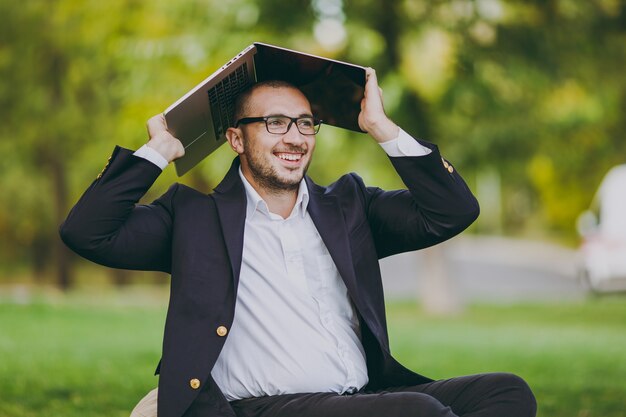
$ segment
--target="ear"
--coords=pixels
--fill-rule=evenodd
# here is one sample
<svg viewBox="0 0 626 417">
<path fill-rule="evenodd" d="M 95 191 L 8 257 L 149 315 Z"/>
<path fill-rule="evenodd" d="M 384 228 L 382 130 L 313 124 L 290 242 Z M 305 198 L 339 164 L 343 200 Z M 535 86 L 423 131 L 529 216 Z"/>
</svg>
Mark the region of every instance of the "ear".
<svg viewBox="0 0 626 417">
<path fill-rule="evenodd" d="M 244 153 L 243 136 L 243 131 L 239 128 L 229 127 L 225 133 L 226 138 L 231 148 L 240 155 Z"/>
</svg>

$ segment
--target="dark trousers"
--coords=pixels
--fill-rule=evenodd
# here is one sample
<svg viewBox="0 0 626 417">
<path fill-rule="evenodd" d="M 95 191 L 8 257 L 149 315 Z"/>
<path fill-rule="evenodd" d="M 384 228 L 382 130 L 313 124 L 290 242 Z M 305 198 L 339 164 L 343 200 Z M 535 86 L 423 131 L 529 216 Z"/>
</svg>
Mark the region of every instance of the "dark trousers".
<svg viewBox="0 0 626 417">
<path fill-rule="evenodd" d="M 534 396 L 525 381 L 515 375 L 504 373 L 492 373 L 467 376 L 432 382 L 415 386 L 396 387 L 378 391 L 369 391 L 363 390 L 351 395 L 342 395 L 331 393 L 316 393 L 290 394 L 238 400 L 230 403 L 238 417 L 471 417 L 534 417 L 536 413 L 536 402 Z"/>
</svg>

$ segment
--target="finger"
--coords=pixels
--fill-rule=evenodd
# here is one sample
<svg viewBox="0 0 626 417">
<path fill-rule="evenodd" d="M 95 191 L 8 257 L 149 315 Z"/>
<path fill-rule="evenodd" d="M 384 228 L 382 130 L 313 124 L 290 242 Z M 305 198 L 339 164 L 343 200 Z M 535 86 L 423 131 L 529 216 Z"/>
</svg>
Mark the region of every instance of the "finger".
<svg viewBox="0 0 626 417">
<path fill-rule="evenodd" d="M 161 113 L 150 118 L 147 123 L 147 127 L 148 133 L 151 138 L 160 132 L 167 130 L 167 126 L 164 115 Z"/>
<path fill-rule="evenodd" d="M 367 67 L 366 70 L 366 79 L 365 92 L 365 96 L 372 96 L 376 95 L 378 87 L 378 83 L 376 73 L 374 69 Z"/>
</svg>

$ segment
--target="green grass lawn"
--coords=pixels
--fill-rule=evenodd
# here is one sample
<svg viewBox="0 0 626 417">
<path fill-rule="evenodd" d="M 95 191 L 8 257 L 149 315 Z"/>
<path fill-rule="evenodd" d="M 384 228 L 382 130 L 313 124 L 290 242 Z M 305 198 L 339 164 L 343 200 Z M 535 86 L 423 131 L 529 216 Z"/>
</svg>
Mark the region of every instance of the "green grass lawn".
<svg viewBox="0 0 626 417">
<path fill-rule="evenodd" d="M 600 298 L 578 303 L 504 306 L 473 306 L 456 318 L 436 318 L 427 316 L 413 303 L 393 303 L 388 309 L 393 353 L 400 361 L 409 367 L 433 378 L 444 378 L 465 374 L 494 371 L 514 372 L 525 378 L 537 394 L 540 417 L 626 417 L 626 298 Z M 151 375 L 159 358 L 166 300 L 162 293 L 149 302 L 142 299 L 136 304 L 133 295 L 106 294 L 98 297 L 76 294 L 66 297 L 49 298 L 18 304 L 7 301 L 0 303 L 0 416 L 22 417 L 31 416 L 79 417 L 98 416 L 127 416 L 138 399 L 157 384 L 157 378 Z"/>
<path fill-rule="evenodd" d="M 408 367 L 436 379 L 475 373 L 504 371 L 516 373 L 527 381 L 535 393 L 538 403 L 538 417 L 626 417 L 626 298 L 602 298 L 578 303 L 505 306 L 474 306 L 460 317 L 435 319 L 421 314 L 415 305 L 405 304 L 390 305 L 389 312 L 390 336 L 393 353 Z"/>
</svg>

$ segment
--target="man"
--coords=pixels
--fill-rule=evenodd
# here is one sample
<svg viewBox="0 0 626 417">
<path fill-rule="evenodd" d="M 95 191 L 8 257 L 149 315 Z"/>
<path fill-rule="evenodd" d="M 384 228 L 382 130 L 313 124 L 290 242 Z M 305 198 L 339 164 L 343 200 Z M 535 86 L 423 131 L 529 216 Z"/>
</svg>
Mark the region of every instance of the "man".
<svg viewBox="0 0 626 417">
<path fill-rule="evenodd" d="M 241 96 L 236 106 L 236 125 L 227 130 L 228 143 L 238 155 L 224 179 L 209 196 L 178 184 L 150 205 L 135 205 L 166 165 L 184 154 L 183 146 L 167 130 L 163 116 L 156 116 L 148 121 L 149 142 L 134 154 L 117 147 L 107 168 L 80 199 L 61 228 L 62 239 L 79 254 L 98 263 L 119 268 L 159 270 L 171 273 L 171 295 L 165 330 L 158 391 L 159 417 L 198 416 L 360 416 L 419 416 L 526 417 L 535 415 L 535 400 L 524 380 L 509 374 L 485 374 L 436 382 L 407 370 L 390 356 L 378 258 L 435 244 L 462 232 L 478 215 L 478 204 L 456 170 L 438 154 L 437 146 L 413 140 L 386 117 L 374 70 L 369 69 L 358 125 L 383 147 L 409 190 L 388 192 L 365 186 L 359 177 L 349 173 L 327 188 L 316 185 L 305 174 L 312 157 L 319 123 L 314 119 L 308 100 L 297 88 L 281 82 L 258 83 Z M 133 415 L 155 415 L 156 389 L 138 405 Z"/>
</svg>

